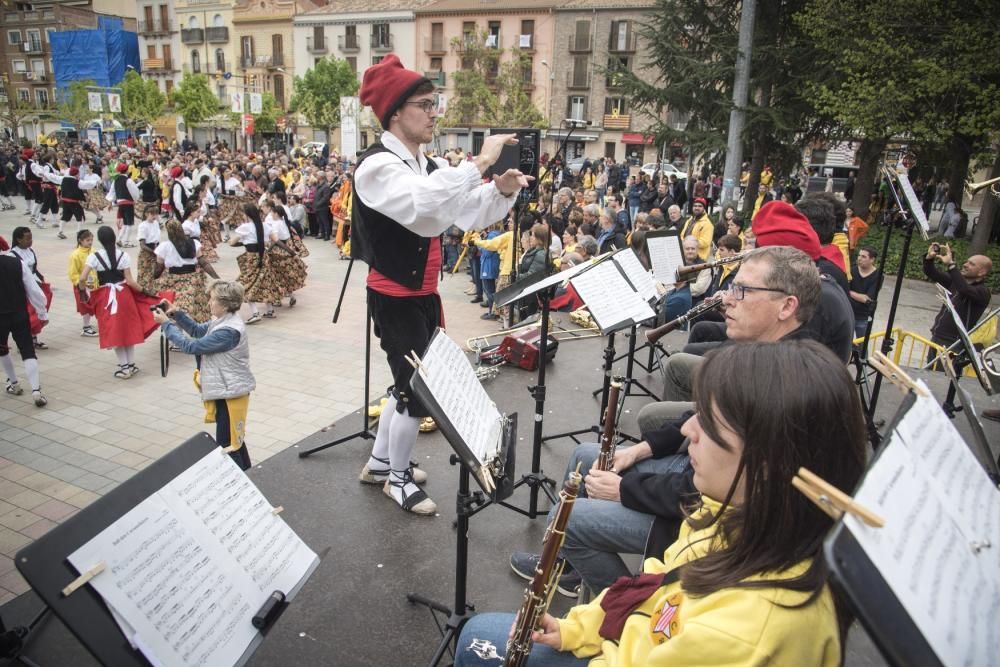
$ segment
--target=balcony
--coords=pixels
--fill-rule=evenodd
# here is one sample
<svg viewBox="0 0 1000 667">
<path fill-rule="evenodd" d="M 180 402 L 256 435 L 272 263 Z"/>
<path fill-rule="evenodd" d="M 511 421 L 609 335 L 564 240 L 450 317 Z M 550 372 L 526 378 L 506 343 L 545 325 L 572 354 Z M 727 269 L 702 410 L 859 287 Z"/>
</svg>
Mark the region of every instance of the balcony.
<svg viewBox="0 0 1000 667">
<path fill-rule="evenodd" d="M 430 37 L 424 37 L 424 50 L 427 55 L 436 56 L 440 56 L 447 55 L 448 42 L 443 36 L 438 38 Z"/>
<path fill-rule="evenodd" d="M 49 77 L 46 73 L 42 72 L 25 71 L 20 73 L 23 81 L 36 85 L 39 84 L 47 85 Z"/>
<path fill-rule="evenodd" d="M 625 72 L 609 70 L 605 78 L 605 87 L 608 89 L 619 89 L 623 87 L 625 78 L 624 76 Z"/>
<path fill-rule="evenodd" d="M 307 37 L 307 51 L 314 54 L 323 54 L 328 52 L 328 46 L 326 38 L 315 39 L 312 35 L 311 37 Z"/>
<path fill-rule="evenodd" d="M 205 29 L 206 34 L 206 38 L 209 43 L 225 43 L 229 41 L 229 36 L 228 27 L 210 27 Z"/>
<path fill-rule="evenodd" d="M 605 114 L 603 117 L 603 128 L 611 130 L 628 130 L 630 127 L 630 115 L 626 114 L 616 114 Z"/>
<path fill-rule="evenodd" d="M 43 45 L 40 39 L 30 39 L 23 42 L 20 49 L 25 53 L 32 54 L 39 54 L 43 53 Z"/>
<path fill-rule="evenodd" d="M 181 41 L 185 44 L 200 44 L 204 43 L 204 30 L 200 28 L 193 28 L 189 29 L 181 29 Z"/>
<path fill-rule="evenodd" d="M 636 50 L 636 33 L 629 33 L 623 38 L 619 35 L 612 35 L 609 41 L 608 49 L 609 53 L 634 53 Z"/>
<path fill-rule="evenodd" d="M 174 71 L 172 59 L 154 58 L 149 58 L 142 61 L 142 69 L 144 73 L 155 74 L 166 73 Z"/>
<path fill-rule="evenodd" d="M 141 20 L 137 22 L 139 34 L 148 35 L 167 34 L 173 31 L 173 24 L 172 20 L 165 20 L 160 19 L 149 21 Z"/>
<path fill-rule="evenodd" d="M 588 53 L 593 51 L 593 37 L 590 33 L 586 35 L 570 35 L 568 41 L 568 49 L 570 53 Z"/>
<path fill-rule="evenodd" d="M 283 67 L 283 54 L 279 54 L 250 56 L 243 56 L 240 60 L 240 67 L 244 69 L 256 67 L 267 68 Z"/>
<path fill-rule="evenodd" d="M 373 51 L 393 51 L 393 36 L 390 32 L 389 34 L 372 34 L 370 41 L 370 46 Z"/>
<path fill-rule="evenodd" d="M 444 88 L 446 85 L 446 76 L 444 71 L 431 71 L 425 71 L 424 76 L 432 82 L 437 88 Z"/>
<path fill-rule="evenodd" d="M 356 52 L 360 50 L 360 42 L 356 34 L 349 34 L 347 35 L 342 35 L 338 36 L 338 49 L 343 52 Z"/>
<path fill-rule="evenodd" d="M 512 49 L 530 52 L 535 52 L 535 42 L 533 34 L 517 34 L 515 37 L 511 46 Z"/>
<path fill-rule="evenodd" d="M 589 89 L 590 87 L 591 76 L 589 71 L 585 69 L 581 71 L 570 71 L 566 73 L 566 85 L 567 89 L 574 89 L 576 90 Z"/>
<path fill-rule="evenodd" d="M 184 64 L 182 67 L 182 71 L 184 75 L 193 74 L 202 74 L 202 68 L 200 63 L 196 64 Z"/>
<path fill-rule="evenodd" d="M 502 48 L 501 34 L 499 32 L 494 34 L 487 34 L 485 38 L 484 45 L 487 48 L 494 49 L 498 49 Z"/>
</svg>

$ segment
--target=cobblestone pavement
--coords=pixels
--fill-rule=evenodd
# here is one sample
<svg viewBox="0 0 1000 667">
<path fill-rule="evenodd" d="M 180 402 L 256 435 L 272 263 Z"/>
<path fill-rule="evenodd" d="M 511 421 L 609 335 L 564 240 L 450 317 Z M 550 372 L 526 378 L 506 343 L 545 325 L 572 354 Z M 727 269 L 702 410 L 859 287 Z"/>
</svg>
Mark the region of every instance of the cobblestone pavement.
<svg viewBox="0 0 1000 667">
<path fill-rule="evenodd" d="M 142 373 L 126 382 L 114 378 L 114 353 L 100 350 L 96 339 L 82 337 L 65 268 L 74 241 L 57 239 L 55 229 L 33 230 L 40 269 L 53 286 L 52 320 L 40 337 L 50 348 L 39 352 L 42 386 L 50 405 L 39 410 L 29 397 L 0 396 L 0 605 L 29 588 L 14 568 L 12 557 L 20 549 L 204 427 L 202 407 L 191 381 L 193 359 L 173 353 L 168 377 L 160 378 L 157 334 L 137 348 L 136 359 Z M 363 400 L 364 360 L 364 264 L 352 271 L 339 324 L 330 323 L 349 262 L 340 260 L 334 246 L 310 240 L 309 279 L 294 309 L 280 308 L 276 318 L 251 327 L 252 367 L 257 379 L 248 421 L 248 445 L 254 464 L 265 465 L 270 456 L 357 410 Z M 462 342 L 474 334 L 495 330 L 496 326 L 479 318 L 483 311 L 463 292 L 470 284 L 463 273 L 445 277 L 441 287 L 450 335 Z M 926 332 L 937 308 L 930 286 L 906 281 L 896 323 L 909 331 Z M 389 376 L 375 338 L 371 382 L 373 398 L 389 385 Z M 27 224 L 21 199 L 17 211 L 0 213 L 0 233 L 9 240 L 15 226 Z M 235 278 L 237 249 L 224 247 L 217 268 L 223 278 Z M 894 280 L 887 281 L 879 320 L 884 321 Z M 15 354 L 15 367 L 23 374 L 19 358 Z"/>
</svg>

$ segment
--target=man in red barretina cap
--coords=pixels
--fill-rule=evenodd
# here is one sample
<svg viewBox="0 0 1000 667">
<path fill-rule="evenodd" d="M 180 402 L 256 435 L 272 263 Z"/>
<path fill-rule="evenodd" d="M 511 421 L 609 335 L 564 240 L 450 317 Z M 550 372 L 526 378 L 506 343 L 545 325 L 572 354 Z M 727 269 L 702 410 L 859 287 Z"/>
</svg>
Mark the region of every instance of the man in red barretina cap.
<svg viewBox="0 0 1000 667">
<path fill-rule="evenodd" d="M 381 347 L 385 352 L 394 379 L 388 403 L 383 408 L 372 454 L 359 476 L 362 483 L 383 485 L 383 491 L 405 510 L 420 515 L 434 515 L 437 506 L 417 484 L 426 480 L 426 473 L 410 466 L 410 456 L 417 439 L 420 418 L 430 416 L 425 406 L 410 392 L 409 384 L 413 371 L 404 355 L 425 350 L 435 329 L 444 323 L 437 283 L 442 259 L 438 237 L 453 224 L 465 230 L 482 228 L 506 217 L 520 189 L 528 184 L 528 177 L 516 170 L 509 170 L 484 185 L 483 174 L 499 158 L 503 145 L 517 143 L 514 134 L 488 136 L 476 158 L 452 167 L 444 160 L 425 157 L 420 147 L 433 139 L 438 104 L 433 83 L 420 73 L 405 69 L 396 55 L 391 54 L 365 71 L 359 100 L 372 107 L 384 130 L 379 142 L 360 155 L 354 176 L 351 255 L 369 265 L 367 284 L 369 306 Z"/>
</svg>

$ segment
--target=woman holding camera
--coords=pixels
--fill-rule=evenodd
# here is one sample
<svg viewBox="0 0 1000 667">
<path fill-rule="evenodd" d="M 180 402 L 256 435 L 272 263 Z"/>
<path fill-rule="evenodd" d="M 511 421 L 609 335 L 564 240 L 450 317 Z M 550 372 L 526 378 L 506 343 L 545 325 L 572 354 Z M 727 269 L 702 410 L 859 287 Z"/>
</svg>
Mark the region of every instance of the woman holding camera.
<svg viewBox="0 0 1000 667">
<path fill-rule="evenodd" d="M 209 307 L 212 319 L 205 323 L 198 323 L 172 303 L 166 302 L 152 314 L 167 339 L 182 352 L 195 355 L 198 368 L 195 375 L 195 384 L 200 389 L 206 412 L 205 423 L 216 423 L 216 441 L 222 447 L 238 444 L 238 449 L 229 455 L 245 471 L 252 466 L 245 442 L 245 430 L 250 392 L 255 389 L 255 380 L 249 366 L 249 345 L 245 324 L 239 314 L 244 297 L 243 286 L 236 282 L 215 281 L 209 289 Z"/>
</svg>

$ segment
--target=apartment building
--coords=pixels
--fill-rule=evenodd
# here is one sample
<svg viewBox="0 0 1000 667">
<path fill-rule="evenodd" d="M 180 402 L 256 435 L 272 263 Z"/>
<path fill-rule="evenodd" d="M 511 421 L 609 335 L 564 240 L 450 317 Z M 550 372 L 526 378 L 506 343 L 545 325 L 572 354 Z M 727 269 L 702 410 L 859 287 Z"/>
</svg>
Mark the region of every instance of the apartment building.
<svg viewBox="0 0 1000 667">
<path fill-rule="evenodd" d="M 145 77 L 155 80 L 162 92 L 169 93 L 180 80 L 180 40 L 174 0 L 137 0 L 137 28 L 142 72 Z"/>
<path fill-rule="evenodd" d="M 179 23 L 180 63 L 181 74 L 204 74 L 209 77 L 210 85 L 224 107 L 229 105 L 231 92 L 243 84 L 243 79 L 239 77 L 239 41 L 234 37 L 233 20 L 234 9 L 232 1 L 170 0 L 176 3 L 176 19 Z M 227 71 L 231 77 L 225 78 Z"/>
<path fill-rule="evenodd" d="M 446 100 L 454 94 L 453 79 L 448 75 L 463 68 L 464 36 L 487 32 L 486 46 L 502 50 L 501 63 L 522 55 L 528 58 L 522 84 L 537 108 L 546 116 L 550 101 L 549 87 L 555 72 L 553 38 L 558 0 L 487 2 L 480 0 L 439 0 L 416 10 L 416 33 L 419 37 L 417 65 L 435 83 Z M 487 128 L 474 127 L 441 128 L 442 136 L 437 147 L 440 151 L 457 145 L 477 153 Z"/>
<path fill-rule="evenodd" d="M 623 93 L 616 71 L 631 71 L 642 77 L 654 77 L 642 67 L 648 62 L 649 46 L 640 34 L 640 27 L 655 4 L 655 0 L 564 0 L 555 8 L 555 19 L 551 108 L 548 114 L 551 126 L 545 137 L 543 149 L 553 155 L 567 134 L 564 119 L 584 120 L 593 123 L 584 129 L 573 130 L 566 148 L 567 159 L 578 157 L 612 157 L 619 161 L 632 157 L 641 164 L 656 159 L 656 150 L 646 130 L 654 121 L 633 110 Z"/>
</svg>

